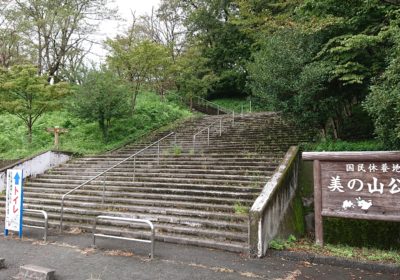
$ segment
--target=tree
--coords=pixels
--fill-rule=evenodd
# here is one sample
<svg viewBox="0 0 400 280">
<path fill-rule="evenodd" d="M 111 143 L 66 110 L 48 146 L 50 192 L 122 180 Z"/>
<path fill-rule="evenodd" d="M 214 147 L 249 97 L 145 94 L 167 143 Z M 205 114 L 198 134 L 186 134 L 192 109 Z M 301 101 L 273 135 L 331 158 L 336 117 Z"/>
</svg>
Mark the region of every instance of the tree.
<svg viewBox="0 0 400 280">
<path fill-rule="evenodd" d="M 192 1 L 182 1 L 182 7 L 184 11 L 185 21 L 185 25 L 188 30 L 188 36 L 191 43 L 199 47 L 203 56 L 208 60 L 208 66 L 215 74 L 218 78 L 212 88 L 211 94 L 231 96 L 234 95 L 242 95 L 246 93 L 245 84 L 247 76 L 245 66 L 251 55 L 252 44 L 253 42 L 248 33 L 243 32 L 234 21 L 236 16 L 237 6 L 234 0 L 194 0 Z"/>
<path fill-rule="evenodd" d="M 26 47 L 29 46 L 29 42 L 24 38 L 23 33 L 27 30 L 27 26 L 22 23 L 19 19 L 20 15 L 14 11 L 8 8 L 12 4 L 8 3 L 5 5 L 0 0 L 0 67 L 4 67 L 7 68 L 13 65 L 18 64 L 23 64 L 29 63 L 29 49 Z"/>
<path fill-rule="evenodd" d="M 316 62 L 312 63 L 313 51 L 313 40 L 298 31 L 289 29 L 277 32 L 266 39 L 260 50 L 253 55 L 253 62 L 248 63 L 249 80 L 248 85 L 252 92 L 267 109 L 285 112 L 300 124 L 320 129 L 325 136 L 326 124 L 334 114 L 337 103 L 340 97 L 330 94 L 327 88 L 327 83 L 329 79 L 328 74 L 330 69 L 328 65 Z"/>
<path fill-rule="evenodd" d="M 30 32 L 26 34 L 32 42 L 32 46 L 36 51 L 35 56 L 39 74 L 47 74 L 50 79 L 60 80 L 59 71 L 65 67 L 68 63 L 67 56 L 81 53 L 82 42 L 90 43 L 90 35 L 97 29 L 98 23 L 102 20 L 112 17 L 116 10 L 107 9 L 108 0 L 54 0 L 50 1 L 44 0 L 15 0 L 16 5 L 12 7 L 20 14 L 20 20 L 24 21 L 30 28 Z"/>
<path fill-rule="evenodd" d="M 73 110 L 77 116 L 78 116 L 89 121 L 96 121 L 98 124 L 102 132 L 104 141 L 107 142 L 112 119 L 124 117 L 128 111 L 129 107 L 127 102 L 129 89 L 126 84 L 111 71 L 104 69 L 100 71 L 93 70 L 89 72 L 85 78 L 83 83 L 78 89 L 74 97 L 73 106 Z"/>
<path fill-rule="evenodd" d="M 179 91 L 184 96 L 189 100 L 191 109 L 193 102 L 193 98 L 197 96 L 204 97 L 209 91 L 217 79 L 217 78 L 210 68 L 207 67 L 207 59 L 201 56 L 199 49 L 192 47 L 182 54 L 178 61 L 178 72 L 177 83 Z"/>
<path fill-rule="evenodd" d="M 387 149 L 400 149 L 400 64 L 400 30 L 399 26 L 400 20 L 400 15 L 398 18 L 394 20 L 388 29 L 384 31 L 386 36 L 393 44 L 388 59 L 388 65 L 380 77 L 376 79 L 374 84 L 371 87 L 371 91 L 363 105 L 373 119 L 375 127 L 375 132 Z"/>
<path fill-rule="evenodd" d="M 164 95 L 166 90 L 173 86 L 173 63 L 168 48 L 160 44 L 147 40 L 137 42 L 134 36 L 131 36 L 129 32 L 126 36 L 119 36 L 113 40 L 109 40 L 106 42 L 109 47 L 110 53 L 106 59 L 111 69 L 115 69 L 119 76 L 129 82 L 132 88 L 131 105 L 132 112 L 134 110 L 138 93 L 145 88 L 155 90 L 162 96 Z"/>
<path fill-rule="evenodd" d="M 30 144 L 32 141 L 32 128 L 36 121 L 45 113 L 60 107 L 62 101 L 62 97 L 66 96 L 69 92 L 68 85 L 61 83 L 57 85 L 49 85 L 46 76 L 39 76 L 37 73 L 37 68 L 31 65 L 18 65 L 12 67 L 9 69 L 2 68 L 0 74 L 0 109 L 18 117 L 23 121 L 27 128 L 28 134 L 28 140 Z"/>
</svg>

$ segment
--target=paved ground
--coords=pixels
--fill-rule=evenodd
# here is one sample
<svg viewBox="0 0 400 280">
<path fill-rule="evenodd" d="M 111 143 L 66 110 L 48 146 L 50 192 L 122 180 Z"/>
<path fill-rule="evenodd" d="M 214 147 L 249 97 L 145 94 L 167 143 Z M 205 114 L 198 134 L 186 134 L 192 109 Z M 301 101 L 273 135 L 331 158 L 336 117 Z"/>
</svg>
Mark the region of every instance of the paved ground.
<svg viewBox="0 0 400 280">
<path fill-rule="evenodd" d="M 305 262 L 299 262 L 289 261 L 275 257 L 268 257 L 261 259 L 250 259 L 243 255 L 195 247 L 161 243 L 156 244 L 155 259 L 151 262 L 147 257 L 149 250 L 149 245 L 105 239 L 98 239 L 98 249 L 91 249 L 91 237 L 87 234 L 50 235 L 48 243 L 41 243 L 38 230 L 32 230 L 26 232 L 22 241 L 15 237 L 8 237 L 0 236 L 0 258 L 6 258 L 7 269 L 0 270 L 0 280 L 12 279 L 18 272 L 19 265 L 32 264 L 56 269 L 57 280 L 74 280 L 99 279 L 103 280 L 148 279 L 194 279 L 263 279 L 286 280 L 315 279 L 333 280 L 340 279 L 377 279 L 381 280 L 400 279 L 399 275 L 375 273 L 354 269 L 325 265 L 315 265 Z M 0 222 L 0 229 L 4 228 Z"/>
</svg>

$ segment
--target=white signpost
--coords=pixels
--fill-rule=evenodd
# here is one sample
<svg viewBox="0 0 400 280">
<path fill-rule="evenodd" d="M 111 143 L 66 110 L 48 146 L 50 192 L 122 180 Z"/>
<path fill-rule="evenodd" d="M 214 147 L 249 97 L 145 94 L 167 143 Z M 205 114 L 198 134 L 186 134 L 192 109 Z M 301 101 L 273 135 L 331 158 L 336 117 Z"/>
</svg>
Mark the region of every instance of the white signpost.
<svg viewBox="0 0 400 280">
<path fill-rule="evenodd" d="M 22 170 L 13 170 L 11 169 L 7 171 L 6 199 L 5 233 L 4 234 L 8 237 L 8 231 L 19 231 L 19 237 L 22 238 L 23 204 L 23 174 Z"/>
</svg>

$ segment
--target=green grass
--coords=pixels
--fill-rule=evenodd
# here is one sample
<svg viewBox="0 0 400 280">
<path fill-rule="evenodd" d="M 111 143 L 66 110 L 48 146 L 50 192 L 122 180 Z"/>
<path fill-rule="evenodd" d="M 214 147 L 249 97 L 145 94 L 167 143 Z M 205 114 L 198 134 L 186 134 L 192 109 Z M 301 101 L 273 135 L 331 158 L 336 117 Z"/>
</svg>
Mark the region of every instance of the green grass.
<svg viewBox="0 0 400 280">
<path fill-rule="evenodd" d="M 239 202 L 237 202 L 234 204 L 234 208 L 235 214 L 248 214 L 249 212 L 249 207 L 242 204 Z"/>
<path fill-rule="evenodd" d="M 303 148 L 304 151 L 375 151 L 384 150 L 384 146 L 377 140 L 372 139 L 372 140 L 355 141 L 329 140 L 322 140 L 316 143 L 312 143 L 304 145 Z"/>
<path fill-rule="evenodd" d="M 210 100 L 210 101 L 223 107 L 235 111 L 235 113 L 240 113 L 243 106 L 243 112 L 249 112 L 250 110 L 250 102 L 248 99 L 230 98 L 224 98 L 222 99 L 216 99 Z M 252 106 L 252 111 L 255 111 L 255 107 L 253 103 Z"/>
<path fill-rule="evenodd" d="M 343 258 L 352 259 L 362 261 L 369 261 L 384 262 L 391 263 L 400 264 L 400 251 L 396 250 L 384 250 L 373 248 L 365 248 L 353 247 L 345 245 L 339 245 L 327 244 L 323 247 L 317 245 L 312 241 L 308 239 L 294 240 L 288 240 L 287 241 L 279 240 L 273 240 L 270 244 L 270 248 L 277 250 L 285 250 L 303 252 L 312 253 L 321 255 L 338 257 Z"/>
<path fill-rule="evenodd" d="M 26 127 L 17 117 L 5 114 L 0 115 L 0 159 L 15 159 L 25 157 L 53 148 L 53 135 L 46 132 L 46 128 L 57 126 L 68 128 L 69 132 L 60 136 L 60 150 L 69 151 L 81 154 L 95 154 L 114 149 L 119 147 L 127 143 L 138 140 L 153 131 L 178 120 L 190 117 L 191 113 L 187 110 L 171 102 L 162 102 L 157 95 L 150 93 L 143 93 L 138 96 L 137 105 L 133 116 L 128 116 L 124 119 L 112 120 L 112 124 L 109 132 L 109 140 L 106 144 L 102 139 L 102 135 L 97 123 L 93 122 L 87 122 L 74 116 L 65 110 L 48 113 L 41 117 L 34 126 L 33 131 L 33 140 L 31 146 L 27 142 Z"/>
</svg>

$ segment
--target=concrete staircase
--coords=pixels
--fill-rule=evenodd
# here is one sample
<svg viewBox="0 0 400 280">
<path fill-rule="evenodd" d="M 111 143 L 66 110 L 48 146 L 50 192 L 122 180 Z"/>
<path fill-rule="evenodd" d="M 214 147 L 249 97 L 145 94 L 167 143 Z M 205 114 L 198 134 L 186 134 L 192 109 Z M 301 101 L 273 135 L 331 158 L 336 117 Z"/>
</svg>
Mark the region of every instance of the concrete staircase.
<svg viewBox="0 0 400 280">
<path fill-rule="evenodd" d="M 156 229 L 156 239 L 161 241 L 195 245 L 240 252 L 246 252 L 248 248 L 248 210 L 283 157 L 289 146 L 308 141 L 311 137 L 302 131 L 286 123 L 276 113 L 259 113 L 237 116 L 233 125 L 231 115 L 209 116 L 188 120 L 176 128 L 176 144 L 173 136 L 161 142 L 159 161 L 157 155 L 157 146 L 147 150 L 134 160 L 130 159 L 68 196 L 65 201 L 64 220 L 64 227 L 90 230 L 94 216 L 106 214 L 148 219 L 154 222 Z M 155 134 L 147 143 L 132 144 L 115 151 L 102 155 L 76 158 L 36 178 L 30 178 L 25 182 L 24 203 L 26 208 L 44 210 L 48 212 L 50 225 L 58 228 L 60 220 L 60 201 L 62 195 L 168 133 L 164 132 Z M 144 237 L 150 235 L 147 231 L 137 225 L 125 226 L 118 222 L 102 222 L 97 225 L 102 232 L 125 236 Z M 207 139 L 207 130 L 196 136 L 196 143 L 193 147 L 193 134 L 215 121 L 215 125 L 210 129 L 209 146 Z M 41 219 L 27 215 L 24 219 L 26 223 L 39 225 Z M 4 213 L 4 198 L 0 198 L 0 214 Z M 222 125 L 221 137 L 219 121 L 220 117 Z M 103 201 L 103 186 L 105 195 Z"/>
</svg>

